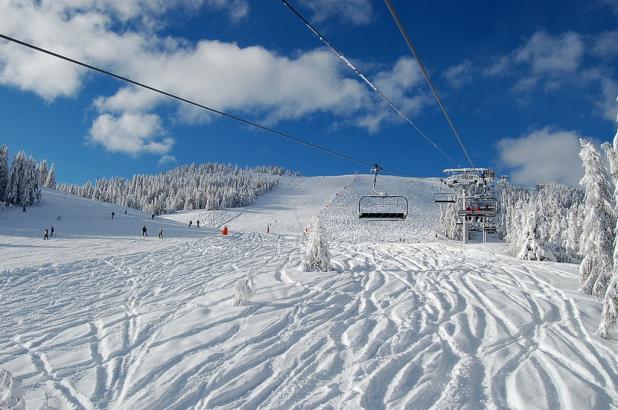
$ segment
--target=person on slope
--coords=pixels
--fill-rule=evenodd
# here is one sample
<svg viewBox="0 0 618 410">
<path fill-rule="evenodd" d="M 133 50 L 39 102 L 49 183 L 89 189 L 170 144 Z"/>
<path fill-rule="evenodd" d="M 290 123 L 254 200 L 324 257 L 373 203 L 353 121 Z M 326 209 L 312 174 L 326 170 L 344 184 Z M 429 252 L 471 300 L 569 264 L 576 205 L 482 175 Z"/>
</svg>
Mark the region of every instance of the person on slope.
<svg viewBox="0 0 618 410">
<path fill-rule="evenodd" d="M 49 235 L 48 230 L 49 229 L 45 228 L 44 233 L 44 238 L 42 239 L 47 240 L 49 239 Z"/>
<path fill-rule="evenodd" d="M 147 229 L 145 225 L 144 225 L 142 229 L 142 236 L 148 236 L 147 233 Z"/>
<path fill-rule="evenodd" d="M 115 212 L 112 212 L 111 214 L 111 218 L 113 221 L 115 214 Z"/>
<path fill-rule="evenodd" d="M 159 238 L 162 239 L 163 239 L 163 229 L 161 228 L 159 232 Z"/>
<path fill-rule="evenodd" d="M 154 220 L 155 214 L 154 213 L 151 215 L 152 219 L 153 220 Z"/>
<path fill-rule="evenodd" d="M 124 214 L 127 215 L 127 211 L 125 208 Z"/>
<path fill-rule="evenodd" d="M 53 237 L 54 232 L 54 228 L 55 227 L 51 226 L 51 230 L 50 233 L 51 231 L 50 237 Z"/>
<path fill-rule="evenodd" d="M 200 226 L 200 223 L 199 218 L 196 223 L 197 224 L 197 228 L 201 227 Z"/>
<path fill-rule="evenodd" d="M 189 228 L 191 227 L 193 222 L 192 221 L 191 219 L 189 222 L 189 226 L 188 224 Z"/>
</svg>

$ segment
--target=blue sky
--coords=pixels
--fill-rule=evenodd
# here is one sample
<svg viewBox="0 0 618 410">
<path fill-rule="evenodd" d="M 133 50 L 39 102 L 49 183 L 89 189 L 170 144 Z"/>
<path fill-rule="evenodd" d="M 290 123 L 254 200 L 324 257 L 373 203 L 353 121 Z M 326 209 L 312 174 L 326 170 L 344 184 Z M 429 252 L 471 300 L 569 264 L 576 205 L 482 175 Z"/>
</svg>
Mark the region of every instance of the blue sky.
<svg viewBox="0 0 618 410">
<path fill-rule="evenodd" d="M 97 65 L 214 107 L 262 123 L 360 159 L 412 175 L 435 176 L 452 164 L 422 139 L 413 128 L 399 119 L 278 0 L 175 0 L 167 2 L 143 0 L 62 0 L 0 1 L 0 32 Z M 475 165 L 495 168 L 523 184 L 552 180 L 576 184 L 582 170 L 577 156 L 579 137 L 603 141 L 612 139 L 616 130 L 618 82 L 618 5 L 614 0 L 572 1 L 465 2 L 445 1 L 438 3 L 393 1 L 462 136 Z M 60 61 L 0 41 L 0 121 L 3 126 L 0 142 L 8 145 L 12 153 L 22 150 L 57 164 L 58 181 L 80 183 L 102 176 L 124 176 L 161 171 L 182 163 L 215 161 L 242 165 L 277 164 L 311 176 L 367 171 L 360 166 L 227 120 L 205 114 Z M 421 76 L 382 0 L 291 0 L 294 5 L 452 157 L 465 166 L 465 159 Z"/>
</svg>

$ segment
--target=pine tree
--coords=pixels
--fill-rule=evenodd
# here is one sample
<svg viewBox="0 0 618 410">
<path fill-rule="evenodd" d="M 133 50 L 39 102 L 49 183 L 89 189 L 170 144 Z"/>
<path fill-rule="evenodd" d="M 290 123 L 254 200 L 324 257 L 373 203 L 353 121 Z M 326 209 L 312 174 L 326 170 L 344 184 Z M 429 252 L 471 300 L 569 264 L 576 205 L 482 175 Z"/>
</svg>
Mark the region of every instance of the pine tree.
<svg viewBox="0 0 618 410">
<path fill-rule="evenodd" d="M 578 214 L 578 208 L 574 206 L 568 210 L 566 237 L 564 243 L 564 247 L 567 253 L 569 263 L 570 262 L 577 260 L 578 255 L 579 243 L 579 238 L 581 235 L 581 227 L 579 223 Z"/>
<path fill-rule="evenodd" d="M 618 234 L 614 241 L 613 264 L 613 269 L 610 275 L 603 279 L 608 281 L 603 298 L 603 306 L 600 324 L 597 333 L 602 337 L 607 338 L 609 329 L 616 325 L 618 318 Z M 610 166 L 610 171 L 613 179 L 615 190 L 614 189 L 615 207 L 615 215 L 618 214 L 618 130 L 616 131 L 611 148 L 608 143 L 603 145 L 607 153 Z M 618 233 L 618 220 L 617 222 L 615 233 Z M 600 286 L 596 290 L 600 293 Z"/>
<path fill-rule="evenodd" d="M 457 209 L 456 204 L 450 203 L 441 207 L 440 218 L 440 228 L 443 234 L 448 238 L 454 240 L 461 240 L 462 230 L 459 225 L 457 225 L 458 220 Z"/>
<path fill-rule="evenodd" d="M 556 261 L 556 259 L 552 252 L 543 245 L 541 240 L 539 240 L 537 230 L 538 222 L 538 217 L 533 205 L 529 204 L 529 208 L 525 226 L 524 228 L 523 243 L 518 254 L 518 258 L 527 260 L 550 261 Z"/>
<path fill-rule="evenodd" d="M 325 272 L 331 270 L 330 259 L 330 255 L 328 247 L 328 244 L 321 231 L 320 222 L 318 218 L 316 217 L 313 222 L 313 229 L 309 237 L 309 238 L 302 262 L 304 272 L 322 271 Z"/>
<path fill-rule="evenodd" d="M 4 145 L 0 147 L 0 204 L 4 203 L 8 200 L 8 196 L 9 182 L 10 177 L 8 161 L 8 146 Z"/>
<path fill-rule="evenodd" d="M 581 146 L 580 157 L 583 163 L 584 175 L 580 183 L 585 189 L 584 216 L 582 235 L 580 239 L 580 254 L 585 255 L 580 267 L 580 284 L 584 293 L 592 295 L 596 283 L 601 275 L 602 279 L 611 268 L 612 262 L 612 252 L 611 245 L 614 239 L 613 230 L 614 225 L 612 189 L 610 179 L 599 152 L 590 141 L 580 139 Z"/>
<path fill-rule="evenodd" d="M 44 183 L 44 186 L 48 188 L 55 189 L 56 189 L 57 183 L 56 185 L 55 166 L 53 163 L 48 173 L 47 178 Z"/>
<path fill-rule="evenodd" d="M 7 194 L 8 199 L 7 200 L 9 204 L 26 205 L 22 203 L 25 181 L 25 154 L 21 151 L 16 154 L 16 155 L 12 162 L 9 182 L 9 186 Z"/>
<path fill-rule="evenodd" d="M 44 160 L 38 165 L 38 169 L 40 177 L 39 180 L 41 185 L 44 185 L 47 180 L 49 170 L 48 169 L 46 160 Z"/>
<path fill-rule="evenodd" d="M 597 332 L 602 338 L 607 338 L 610 329 L 615 326 L 618 320 L 618 275 L 614 272 L 603 299 L 603 305 L 600 323 Z"/>
</svg>

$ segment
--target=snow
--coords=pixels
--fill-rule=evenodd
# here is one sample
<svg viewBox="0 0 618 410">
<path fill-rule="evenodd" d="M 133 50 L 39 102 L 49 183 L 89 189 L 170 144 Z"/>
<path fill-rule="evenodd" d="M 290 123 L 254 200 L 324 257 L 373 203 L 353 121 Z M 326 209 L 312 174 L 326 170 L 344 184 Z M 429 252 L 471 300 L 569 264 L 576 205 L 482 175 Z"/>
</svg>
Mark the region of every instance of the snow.
<svg viewBox="0 0 618 410">
<path fill-rule="evenodd" d="M 594 334 L 601 309 L 599 299 L 578 292 L 578 265 L 518 260 L 506 255 L 506 245 L 500 243 L 463 245 L 441 239 L 433 232 L 438 216 L 430 195 L 437 186 L 434 180 L 385 177 L 378 189 L 410 197 L 410 217 L 404 222 L 373 222 L 356 220 L 358 196 L 372 192 L 370 175 L 334 177 L 284 177 L 276 190 L 261 197 L 253 206 L 223 211 L 192 211 L 150 221 L 150 215 L 109 205 L 44 190 L 41 206 L 29 208 L 25 215 L 19 208 L 4 208 L 0 216 L 0 366 L 21 382 L 26 406 L 34 408 L 44 403 L 46 394 L 65 408 L 324 408 L 618 408 L 618 334 L 605 341 Z M 305 242 L 304 229 L 317 214 L 328 237 L 333 272 L 303 272 L 300 264 Z M 252 273 L 256 291 L 246 305 L 233 305 L 235 284 Z M 43 242 L 42 227 L 53 224 L 59 237 Z M 198 229 L 187 225 L 198 216 L 211 222 Z M 227 223 L 231 235 L 222 237 L 216 229 Z M 151 238 L 139 237 L 143 225 L 147 224 Z M 165 240 L 155 237 L 161 226 L 164 230 Z"/>
</svg>

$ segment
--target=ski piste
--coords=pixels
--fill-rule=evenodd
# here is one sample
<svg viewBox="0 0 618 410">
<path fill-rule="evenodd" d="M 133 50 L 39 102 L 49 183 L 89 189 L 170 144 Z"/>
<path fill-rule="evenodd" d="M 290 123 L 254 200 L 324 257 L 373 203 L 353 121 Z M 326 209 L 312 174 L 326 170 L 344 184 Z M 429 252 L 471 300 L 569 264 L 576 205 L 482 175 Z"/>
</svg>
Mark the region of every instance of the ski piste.
<svg viewBox="0 0 618 410">
<path fill-rule="evenodd" d="M 0 366 L 21 382 L 25 403 L 35 408 L 47 401 L 61 408 L 388 408 L 612 408 L 618 406 L 618 345 L 595 334 L 601 307 L 597 298 L 580 294 L 577 264 L 517 260 L 508 244 L 498 242 L 462 244 L 437 235 L 438 211 L 432 198 L 440 184 L 438 179 L 414 179 L 380 176 L 382 189 L 409 197 L 409 216 L 403 222 L 358 220 L 358 198 L 372 189 L 370 175 L 330 177 L 281 177 L 278 187 L 247 207 L 213 211 L 197 210 L 160 217 L 112 205 L 44 189 L 40 206 L 2 209 L 0 232 L 0 320 Z M 332 272 L 303 272 L 301 264 L 305 245 L 315 215 L 328 239 Z M 234 305 L 235 285 L 251 273 L 256 291 L 245 304 Z M 54 238 L 43 242 L 40 227 L 54 224 Z M 202 226 L 188 228 L 188 221 L 200 219 Z M 150 237 L 141 237 L 142 225 L 147 225 Z M 228 226 L 230 235 L 221 236 L 220 227 Z M 161 228 L 166 233 L 163 240 L 155 235 Z"/>
</svg>

